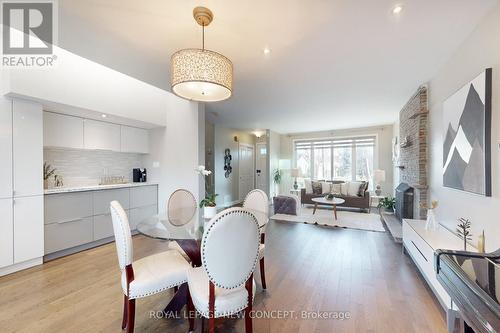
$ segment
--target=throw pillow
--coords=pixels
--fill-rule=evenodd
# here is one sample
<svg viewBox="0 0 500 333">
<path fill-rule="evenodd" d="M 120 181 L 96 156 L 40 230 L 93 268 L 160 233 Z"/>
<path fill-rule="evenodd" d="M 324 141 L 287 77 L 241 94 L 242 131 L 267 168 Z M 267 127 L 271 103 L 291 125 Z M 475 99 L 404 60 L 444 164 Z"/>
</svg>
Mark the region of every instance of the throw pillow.
<svg viewBox="0 0 500 333">
<path fill-rule="evenodd" d="M 322 183 L 321 181 L 322 190 L 322 194 L 327 194 L 331 192 L 331 183 L 324 181 Z"/>
<path fill-rule="evenodd" d="M 368 188 L 368 182 L 364 181 L 363 181 L 359 188 L 358 192 L 358 196 L 360 197 L 364 197 L 365 193 Z"/>
<path fill-rule="evenodd" d="M 322 194 L 322 186 L 320 182 L 313 181 L 312 184 L 312 190 L 313 194 Z"/>
<path fill-rule="evenodd" d="M 342 184 L 340 183 L 336 184 L 332 184 L 332 188 L 331 192 L 334 194 L 339 195 L 341 194 L 341 190 Z"/>
<path fill-rule="evenodd" d="M 349 182 L 345 182 L 340 184 L 341 185 L 341 189 L 340 194 L 344 196 L 347 196 L 348 194 L 348 190 Z"/>
<path fill-rule="evenodd" d="M 306 194 L 312 194 L 313 192 L 312 183 L 311 179 L 304 179 L 305 190 Z"/>
<path fill-rule="evenodd" d="M 358 196 L 358 194 L 360 187 L 362 184 L 363 183 L 358 181 L 348 182 L 347 194 L 350 196 Z"/>
</svg>

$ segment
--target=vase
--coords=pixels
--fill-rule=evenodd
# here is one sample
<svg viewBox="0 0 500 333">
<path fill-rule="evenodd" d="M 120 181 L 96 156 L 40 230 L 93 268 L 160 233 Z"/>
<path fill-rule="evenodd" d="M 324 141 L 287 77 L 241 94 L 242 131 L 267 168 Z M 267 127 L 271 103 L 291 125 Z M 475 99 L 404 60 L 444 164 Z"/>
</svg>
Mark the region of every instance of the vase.
<svg viewBox="0 0 500 333">
<path fill-rule="evenodd" d="M 428 209 L 427 214 L 427 216 L 425 228 L 427 230 L 434 230 L 434 231 L 438 229 L 438 224 L 435 217 L 434 210 L 432 209 Z"/>
<path fill-rule="evenodd" d="M 212 206 L 206 206 L 204 207 L 203 218 L 206 219 L 210 219 L 214 217 L 217 213 L 217 208 L 216 206 L 210 207 Z"/>
</svg>

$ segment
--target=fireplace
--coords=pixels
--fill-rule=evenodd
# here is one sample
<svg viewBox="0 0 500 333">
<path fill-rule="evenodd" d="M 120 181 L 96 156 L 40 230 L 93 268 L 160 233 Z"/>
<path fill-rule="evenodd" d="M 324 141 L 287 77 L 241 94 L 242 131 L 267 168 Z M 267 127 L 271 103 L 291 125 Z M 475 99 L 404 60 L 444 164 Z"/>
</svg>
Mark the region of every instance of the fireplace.
<svg viewBox="0 0 500 333">
<path fill-rule="evenodd" d="M 405 183 L 401 183 L 396 189 L 395 200 L 396 198 L 395 209 L 395 215 L 400 221 L 405 218 L 412 219 L 414 215 L 414 188 Z"/>
</svg>

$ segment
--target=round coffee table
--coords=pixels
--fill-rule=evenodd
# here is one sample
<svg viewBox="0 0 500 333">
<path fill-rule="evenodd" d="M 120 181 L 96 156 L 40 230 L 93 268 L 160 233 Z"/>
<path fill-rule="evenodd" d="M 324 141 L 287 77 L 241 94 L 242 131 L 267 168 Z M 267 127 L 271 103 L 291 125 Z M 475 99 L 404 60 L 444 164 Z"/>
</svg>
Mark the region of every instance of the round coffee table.
<svg viewBox="0 0 500 333">
<path fill-rule="evenodd" d="M 330 200 L 331 199 L 327 199 L 324 197 L 317 197 L 319 198 L 314 198 L 310 199 L 314 202 L 314 206 L 313 215 L 315 214 L 318 204 L 323 205 L 329 205 L 333 206 L 334 217 L 336 221 L 337 219 L 337 210 L 336 206 L 345 203 L 345 199 L 335 197 Z"/>
</svg>

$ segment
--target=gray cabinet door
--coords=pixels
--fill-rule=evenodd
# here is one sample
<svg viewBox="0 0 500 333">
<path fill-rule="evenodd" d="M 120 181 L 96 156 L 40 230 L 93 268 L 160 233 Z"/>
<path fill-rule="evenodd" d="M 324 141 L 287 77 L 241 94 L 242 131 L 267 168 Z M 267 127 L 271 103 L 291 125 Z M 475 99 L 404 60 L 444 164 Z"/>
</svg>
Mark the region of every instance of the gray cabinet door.
<svg viewBox="0 0 500 333">
<path fill-rule="evenodd" d="M 94 234 L 94 241 L 95 241 L 109 237 L 114 236 L 114 232 L 112 222 L 111 214 L 102 214 L 104 215 L 100 215 L 94 216 L 93 222 Z"/>
<path fill-rule="evenodd" d="M 92 217 L 86 217 L 60 223 L 53 223 L 45 226 L 45 254 L 48 254 L 80 245 L 88 243 L 93 241 L 93 232 Z"/>
<path fill-rule="evenodd" d="M 153 216 L 157 214 L 157 205 L 150 205 L 152 206 L 148 206 L 130 209 L 129 214 L 129 221 L 131 229 L 134 230 L 137 228 L 137 224 L 149 217 Z"/>
<path fill-rule="evenodd" d="M 76 193 L 66 193 L 45 195 L 45 210 L 44 214 L 45 218 L 45 224 L 58 223 L 72 221 L 93 215 L 93 208 L 92 192 L 80 192 Z"/>
<path fill-rule="evenodd" d="M 99 215 L 106 214 L 110 213 L 110 202 L 114 200 L 118 201 L 126 211 L 129 207 L 130 193 L 130 188 L 125 188 L 123 189 L 113 189 L 97 191 L 93 192 L 93 215 Z"/>
<path fill-rule="evenodd" d="M 149 185 L 151 186 L 146 186 L 134 187 L 130 188 L 130 208 L 134 208 L 155 205 L 157 205 L 157 185 Z"/>
</svg>

